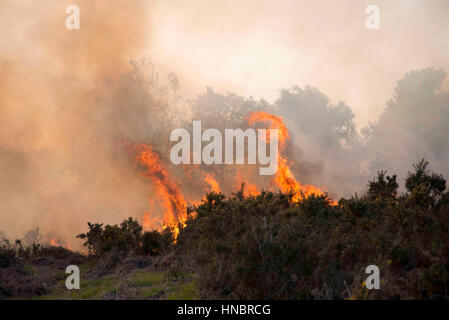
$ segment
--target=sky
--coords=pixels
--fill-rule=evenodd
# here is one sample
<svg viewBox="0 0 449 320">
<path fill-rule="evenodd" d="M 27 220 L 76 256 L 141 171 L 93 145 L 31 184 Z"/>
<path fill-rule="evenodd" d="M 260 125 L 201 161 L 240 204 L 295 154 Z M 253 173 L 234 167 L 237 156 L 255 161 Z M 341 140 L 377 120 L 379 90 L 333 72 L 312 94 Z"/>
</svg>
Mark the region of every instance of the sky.
<svg viewBox="0 0 449 320">
<path fill-rule="evenodd" d="M 307 85 L 315 86 L 329 97 L 332 102 L 344 101 L 354 109 L 356 123 L 361 127 L 376 119 L 393 93 L 396 82 L 409 70 L 431 67 L 448 69 L 449 57 L 449 18 L 449 1 L 400 0 L 396 1 L 357 1 L 353 0 L 331 1 L 325 0 L 313 1 L 178 1 L 170 0 L 156 3 L 150 23 L 151 36 L 148 40 L 148 52 L 155 64 L 176 72 L 188 91 L 198 92 L 209 86 L 221 92 L 231 91 L 241 95 L 267 99 L 271 101 L 277 98 L 279 89 Z M 369 14 L 365 13 L 366 6 L 375 4 L 380 8 L 380 30 L 366 29 L 365 22 Z"/>
</svg>

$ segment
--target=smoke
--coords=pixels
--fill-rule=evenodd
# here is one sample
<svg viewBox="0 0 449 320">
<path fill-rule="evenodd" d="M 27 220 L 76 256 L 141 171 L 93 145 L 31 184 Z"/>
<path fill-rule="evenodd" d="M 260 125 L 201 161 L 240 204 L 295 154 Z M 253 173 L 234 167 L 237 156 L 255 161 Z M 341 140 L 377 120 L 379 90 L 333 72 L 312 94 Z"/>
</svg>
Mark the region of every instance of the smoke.
<svg viewBox="0 0 449 320">
<path fill-rule="evenodd" d="M 364 126 L 379 116 L 387 100 L 392 96 L 396 81 L 411 69 L 432 67 L 449 69 L 449 42 L 447 42 L 449 2 L 445 0 L 424 1 L 414 0 L 339 1 L 327 0 L 312 1 L 306 0 L 290 0 L 282 1 L 268 0 L 222 1 L 196 0 L 192 3 L 181 0 L 158 1 L 154 22 L 156 26 L 151 46 L 155 64 L 159 66 L 168 66 L 177 72 L 182 82 L 200 93 L 207 85 L 221 92 L 233 92 L 241 96 L 263 98 L 273 103 L 278 97 L 280 88 L 289 88 L 293 83 L 301 87 L 308 85 L 321 89 L 333 104 L 342 100 L 352 107 L 357 125 Z M 365 10 L 368 5 L 377 5 L 380 10 L 380 30 L 368 30 L 365 26 L 366 15 Z"/>
<path fill-rule="evenodd" d="M 431 169 L 449 178 L 449 142 L 447 138 L 449 134 L 449 91 L 445 91 L 442 87 L 443 82 L 447 75 L 445 71 L 432 68 L 409 71 L 404 77 L 397 82 L 394 95 L 388 102 L 378 121 L 375 122 L 365 130 L 366 140 L 365 151 L 371 162 L 371 170 L 375 167 L 388 170 L 392 173 L 398 174 L 400 179 L 405 179 L 407 173 L 411 168 L 411 164 L 418 163 L 423 157 L 430 162 Z"/>
<path fill-rule="evenodd" d="M 193 109 L 197 118 L 202 120 L 205 127 L 222 128 L 236 128 L 244 126 L 244 115 L 259 110 L 264 110 L 282 116 L 289 131 L 291 138 L 285 151 L 293 172 L 301 183 L 312 184 L 326 190 L 333 199 L 351 196 L 355 192 L 362 193 L 366 190 L 367 184 L 380 170 L 388 170 L 389 174 L 397 174 L 401 183 L 413 165 L 423 158 L 429 160 L 432 169 L 449 178 L 449 147 L 447 139 L 449 135 L 449 93 L 441 87 L 446 76 L 445 71 L 429 68 L 409 72 L 397 82 L 393 97 L 384 104 L 384 110 L 378 119 L 373 119 L 369 125 L 358 130 L 355 123 L 353 109 L 343 102 L 332 104 L 327 96 L 318 89 L 307 86 L 303 88 L 295 86 L 290 89 L 281 90 L 278 98 L 273 105 L 263 100 L 259 102 L 230 93 L 226 95 L 219 94 L 210 89 L 196 99 Z M 269 185 L 245 168 L 245 181 L 256 181 L 259 187 L 269 188 Z M 225 181 L 219 181 L 225 186 L 230 185 Z M 228 175 L 234 175 L 228 171 Z"/>
<path fill-rule="evenodd" d="M 318 185 L 325 185 L 330 194 L 338 197 L 351 195 L 355 192 L 365 192 L 368 179 L 372 179 L 379 170 L 387 170 L 390 175 L 397 174 L 402 185 L 412 166 L 424 158 L 430 162 L 432 170 L 449 177 L 449 146 L 447 138 L 449 134 L 449 92 L 441 88 L 447 74 L 442 70 L 428 68 L 408 72 L 398 81 L 392 98 L 386 102 L 384 109 L 379 118 L 360 130 L 356 130 L 352 108 L 341 102 L 335 105 L 329 103 L 329 99 L 317 89 L 308 87 L 302 89 L 296 87 L 290 90 L 283 90 L 276 104 L 280 114 L 284 116 L 293 138 L 294 144 L 291 153 L 297 164 L 296 169 L 307 182 Z"/>
<path fill-rule="evenodd" d="M 361 155 L 360 151 L 362 147 L 354 121 L 354 114 L 351 108 L 343 102 L 336 104 L 331 104 L 327 96 L 316 88 L 310 87 L 301 88 L 295 87 L 288 90 L 282 90 L 280 95 L 275 104 L 278 111 L 284 118 L 291 133 L 293 143 L 290 154 L 295 163 L 294 169 L 300 175 L 301 179 L 323 187 L 335 198 L 345 195 L 354 191 L 355 186 L 359 187 L 361 181 L 366 181 L 360 166 Z"/>
<path fill-rule="evenodd" d="M 147 32 L 145 28 L 149 5 L 147 1 L 131 1 L 112 0 L 105 2 L 71 1 L 81 9 L 81 29 L 72 31 L 65 28 L 65 9 L 67 5 L 64 1 L 50 0 L 45 2 L 5 0 L 1 2 L 0 71 L 2 75 L 0 82 L 0 229 L 9 237 L 19 237 L 29 230 L 39 225 L 42 233 L 51 233 L 70 239 L 85 230 L 87 221 L 99 221 L 107 223 L 116 223 L 126 217 L 145 211 L 148 188 L 139 176 L 135 174 L 133 164 L 119 151 L 121 138 L 140 138 L 145 135 L 144 128 L 145 116 L 143 107 L 129 110 L 119 97 L 126 93 L 126 80 L 120 78 L 130 67 L 129 61 L 140 54 Z"/>
</svg>

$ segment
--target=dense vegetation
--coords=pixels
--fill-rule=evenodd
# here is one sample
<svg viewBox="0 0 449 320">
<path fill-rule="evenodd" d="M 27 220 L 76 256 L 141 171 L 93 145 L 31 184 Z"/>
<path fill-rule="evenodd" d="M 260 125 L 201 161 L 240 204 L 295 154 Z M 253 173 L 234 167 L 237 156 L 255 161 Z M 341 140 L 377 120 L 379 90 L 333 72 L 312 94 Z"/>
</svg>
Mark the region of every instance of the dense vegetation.
<svg viewBox="0 0 449 320">
<path fill-rule="evenodd" d="M 257 197 L 243 197 L 241 191 L 228 200 L 222 194 L 209 194 L 206 201 L 194 210 L 180 234 L 177 245 L 179 254 L 189 258 L 198 275 L 202 298 L 284 299 L 337 299 L 348 298 L 423 299 L 448 297 L 449 277 L 449 193 L 445 193 L 446 183 L 442 176 L 428 171 L 428 163 L 423 160 L 409 173 L 405 183 L 407 192 L 399 196 L 396 176 L 386 176 L 386 172 L 379 172 L 376 178 L 370 182 L 366 196 L 340 200 L 338 206 L 331 206 L 326 197 L 310 197 L 299 203 L 291 203 L 291 195 L 279 193 L 263 192 Z M 371 264 L 379 266 L 381 273 L 381 290 L 368 291 L 362 283 L 366 279 L 365 268 Z"/>
<path fill-rule="evenodd" d="M 324 196 L 308 197 L 297 203 L 292 202 L 292 194 L 262 192 L 257 196 L 244 197 L 244 184 L 240 191 L 228 198 L 223 195 L 211 192 L 201 204 L 188 210 L 188 217 L 175 243 L 171 227 L 161 231 L 142 231 L 142 226 L 131 218 L 115 226 L 88 223 L 88 233 L 77 236 L 84 240 L 90 256 L 84 257 L 62 248 L 43 248 L 37 245 L 25 248 L 19 242 L 13 246 L 7 243 L 0 247 L 0 291 L 5 296 L 31 296 L 48 292 L 50 288 L 38 287 L 31 290 L 15 289 L 10 270 L 26 276 L 25 261 L 34 265 L 44 257 L 48 264 L 65 259 L 61 266 L 65 267 L 68 263 L 89 261 L 89 273 L 93 279 L 106 276 L 129 275 L 137 269 L 150 266 L 155 270 L 168 270 L 175 284 L 177 275 L 194 274 L 200 298 L 265 299 L 431 299 L 449 298 L 449 194 L 446 190 L 446 181 L 441 175 L 428 171 L 428 162 L 421 160 L 408 175 L 405 181 L 406 192 L 399 195 L 397 177 L 382 171 L 368 184 L 368 190 L 364 196 L 355 195 L 349 199 L 341 199 L 335 206 Z M 363 283 L 366 278 L 365 268 L 372 263 L 380 268 L 381 290 L 367 290 Z M 127 295 L 120 298 L 150 297 L 146 295 L 131 296 Z"/>
<path fill-rule="evenodd" d="M 67 266 L 73 264 L 78 265 L 84 262 L 87 258 L 80 254 L 61 247 L 44 247 L 38 244 L 34 244 L 24 247 L 20 241 L 16 241 L 12 246 L 6 239 L 0 246 L 0 298 L 5 297 L 15 297 L 30 298 L 34 296 L 39 296 L 51 292 L 53 286 L 57 281 L 65 278 L 64 271 Z"/>
<path fill-rule="evenodd" d="M 173 228 L 166 228 L 160 232 L 156 231 L 146 231 L 142 233 L 142 227 L 137 220 L 130 218 L 121 223 L 120 226 L 116 225 L 107 225 L 103 228 L 103 224 L 95 223 L 96 224 L 88 223 L 89 231 L 76 237 L 86 240 L 84 244 L 88 249 L 89 255 L 96 256 L 102 256 L 109 251 L 114 250 L 128 254 L 149 255 L 159 255 L 164 253 L 168 253 L 174 242 Z"/>
</svg>

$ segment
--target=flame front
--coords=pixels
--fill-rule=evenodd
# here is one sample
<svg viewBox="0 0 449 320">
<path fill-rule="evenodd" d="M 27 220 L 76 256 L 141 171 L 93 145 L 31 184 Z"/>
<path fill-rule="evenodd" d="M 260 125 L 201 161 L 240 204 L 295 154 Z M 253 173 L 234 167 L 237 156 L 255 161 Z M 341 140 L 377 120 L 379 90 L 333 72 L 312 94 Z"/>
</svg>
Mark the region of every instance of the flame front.
<svg viewBox="0 0 449 320">
<path fill-rule="evenodd" d="M 61 245 L 56 239 L 52 238 L 49 241 L 49 245 L 53 247 L 61 247 L 72 251 L 72 249 L 70 245 Z"/>
<path fill-rule="evenodd" d="M 187 204 L 178 184 L 172 179 L 169 171 L 164 166 L 160 160 L 158 155 L 153 151 L 152 147 L 145 144 L 141 144 L 133 148 L 138 150 L 136 158 L 139 163 L 147 169 L 143 174 L 144 176 L 152 181 L 153 187 L 161 205 L 165 209 L 162 224 L 163 227 L 172 226 L 175 228 L 175 235 L 179 231 L 177 225 L 185 220 Z M 152 223 L 150 211 L 144 215 L 143 221 L 144 228 L 149 228 Z"/>
<path fill-rule="evenodd" d="M 319 188 L 312 185 L 304 185 L 297 181 L 288 164 L 288 159 L 281 153 L 285 150 L 286 142 L 290 136 L 287 128 L 282 118 L 264 111 L 251 113 L 247 119 L 248 124 L 252 125 L 257 122 L 270 122 L 269 129 L 278 129 L 278 135 L 279 148 L 278 153 L 278 169 L 273 181 L 276 186 L 283 192 L 294 192 L 293 201 L 298 203 L 301 199 L 302 194 L 307 197 L 313 194 L 316 195 L 325 195 L 325 193 Z"/>
<path fill-rule="evenodd" d="M 163 229 L 168 226 L 174 227 L 175 231 L 175 237 L 179 233 L 178 224 L 183 224 L 186 218 L 186 214 L 187 204 L 199 204 L 199 202 L 191 199 L 185 199 L 180 186 L 171 176 L 170 171 L 166 168 L 158 155 L 151 146 L 145 144 L 133 145 L 126 143 L 135 153 L 136 161 L 146 169 L 142 175 L 150 180 L 155 191 L 157 199 L 164 211 L 161 225 Z M 292 199 L 295 203 L 301 201 L 302 194 L 305 198 L 311 195 L 325 195 L 324 191 L 315 186 L 301 183 L 297 181 L 290 168 L 287 158 L 283 153 L 286 147 L 286 143 L 290 136 L 287 128 L 282 118 L 264 111 L 251 113 L 247 119 L 247 121 L 251 126 L 257 122 L 264 122 L 269 124 L 269 129 L 277 129 L 279 146 L 278 155 L 278 170 L 271 182 L 275 185 L 283 192 L 291 192 L 295 193 Z M 258 185 L 248 182 L 248 178 L 244 179 L 241 171 L 236 173 L 235 180 L 237 183 L 245 182 L 245 196 L 255 196 L 260 193 Z M 157 225 L 158 218 L 152 214 L 154 206 L 154 198 L 149 198 L 150 210 L 144 214 L 142 221 L 145 229 L 149 229 L 152 226 Z M 203 177 L 204 183 L 208 186 L 207 191 L 221 192 L 220 185 L 213 174 L 203 172 L 198 168 Z M 192 172 L 188 171 L 190 175 L 186 174 L 185 178 L 191 179 Z"/>
</svg>

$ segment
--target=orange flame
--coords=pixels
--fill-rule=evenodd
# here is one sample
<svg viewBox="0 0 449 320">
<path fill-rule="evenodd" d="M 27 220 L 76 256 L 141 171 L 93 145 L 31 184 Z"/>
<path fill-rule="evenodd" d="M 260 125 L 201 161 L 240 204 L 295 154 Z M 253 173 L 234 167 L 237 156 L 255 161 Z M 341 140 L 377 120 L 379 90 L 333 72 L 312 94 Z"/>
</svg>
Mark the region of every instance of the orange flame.
<svg viewBox="0 0 449 320">
<path fill-rule="evenodd" d="M 56 239 L 52 238 L 49 241 L 50 246 L 57 247 L 61 247 L 71 251 L 73 251 L 70 245 L 61 245 Z"/>
<path fill-rule="evenodd" d="M 199 201 L 186 201 L 181 191 L 180 187 L 171 176 L 169 171 L 165 168 L 156 152 L 154 152 L 151 146 L 145 144 L 133 145 L 126 143 L 126 145 L 131 147 L 136 153 L 136 161 L 147 169 L 142 175 L 149 179 L 152 183 L 159 202 L 164 209 L 162 228 L 170 226 L 175 228 L 175 238 L 179 232 L 178 223 L 183 224 L 186 218 L 186 213 L 187 203 L 195 204 L 199 204 Z M 315 186 L 306 184 L 304 185 L 297 181 L 289 166 L 287 158 L 281 153 L 285 150 L 286 142 L 290 137 L 287 127 L 284 123 L 283 118 L 264 111 L 251 113 L 247 119 L 248 123 L 252 125 L 257 122 L 269 122 L 269 129 L 278 129 L 278 135 L 279 148 L 278 159 L 278 170 L 272 181 L 282 192 L 294 191 L 293 202 L 299 202 L 302 196 L 307 197 L 313 194 L 318 195 L 325 195 L 323 190 Z M 204 180 L 208 185 L 210 190 L 217 192 L 221 192 L 220 186 L 213 175 L 208 173 L 204 173 Z M 248 182 L 245 178 L 245 196 L 255 196 L 260 193 L 256 185 Z M 144 228 L 148 229 L 158 221 L 156 217 L 151 218 L 150 210 L 144 215 L 142 220 Z M 241 173 L 238 173 L 236 178 L 240 183 L 244 181 Z M 150 207 L 153 207 L 152 199 L 149 199 Z M 337 203 L 332 202 L 333 206 Z"/>
<path fill-rule="evenodd" d="M 214 176 L 208 173 L 205 173 L 205 179 L 204 177 L 205 182 L 209 185 L 211 191 L 215 192 L 216 193 L 220 193 L 221 191 L 220 187 L 218 183 L 215 179 Z"/>
<path fill-rule="evenodd" d="M 249 182 L 247 178 L 244 177 L 241 171 L 238 171 L 237 175 L 235 176 L 234 180 L 236 184 L 236 189 L 240 188 L 242 183 L 244 183 L 244 195 L 245 197 L 250 196 L 256 196 L 260 194 L 256 185 Z"/>
<path fill-rule="evenodd" d="M 269 122 L 270 124 L 269 129 L 277 129 L 278 131 L 279 150 L 278 157 L 278 170 L 273 181 L 279 188 L 283 192 L 288 192 L 293 191 L 294 195 L 292 199 L 295 203 L 301 201 L 301 194 L 307 197 L 313 194 L 318 195 L 325 195 L 325 193 L 319 188 L 312 185 L 303 185 L 297 181 L 294 175 L 291 171 L 286 158 L 281 153 L 285 148 L 286 139 L 287 141 L 290 136 L 287 128 L 283 121 L 283 118 L 263 111 L 251 113 L 247 120 L 250 125 L 252 125 L 256 122 Z"/>
<path fill-rule="evenodd" d="M 175 237 L 179 231 L 177 224 L 185 220 L 185 211 L 187 206 L 179 186 L 172 178 L 168 170 L 164 167 L 157 154 L 153 152 L 152 147 L 144 144 L 133 147 L 139 152 L 135 159 L 147 170 L 142 174 L 152 181 L 153 186 L 161 204 L 165 211 L 163 216 L 163 220 L 162 224 L 163 228 L 169 226 L 173 226 L 175 229 Z M 152 223 L 149 213 L 144 216 L 143 220 L 144 224 L 148 224 Z"/>
<path fill-rule="evenodd" d="M 256 196 L 260 193 L 259 192 L 256 185 L 250 183 L 246 183 L 245 186 L 245 196 Z"/>
<path fill-rule="evenodd" d="M 259 112 L 255 112 L 251 113 L 247 119 L 248 125 L 252 125 L 257 122 L 265 122 L 269 121 L 272 124 L 269 129 L 278 129 L 278 140 L 282 150 L 285 145 L 285 141 L 289 139 L 289 133 L 287 128 L 283 121 L 282 117 L 274 115 L 264 111 Z"/>
</svg>

